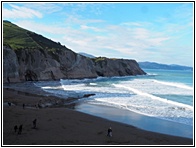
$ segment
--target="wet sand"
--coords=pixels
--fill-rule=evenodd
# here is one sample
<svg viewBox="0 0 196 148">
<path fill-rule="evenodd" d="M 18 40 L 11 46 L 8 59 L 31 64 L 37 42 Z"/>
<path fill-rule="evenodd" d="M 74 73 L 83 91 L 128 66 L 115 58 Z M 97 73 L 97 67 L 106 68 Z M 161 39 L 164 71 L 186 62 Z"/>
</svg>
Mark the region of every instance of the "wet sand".
<svg viewBox="0 0 196 148">
<path fill-rule="evenodd" d="M 193 126 L 180 123 L 167 120 L 165 120 L 155 117 L 147 116 L 140 114 L 136 113 L 126 109 L 109 106 L 100 105 L 96 104 L 97 105 L 86 102 L 85 103 L 81 102 L 76 105 L 75 108 L 76 111 L 84 112 L 85 113 L 103 118 L 114 121 L 131 125 L 144 130 L 160 133 L 170 135 L 176 136 L 180 137 L 193 138 Z"/>
<path fill-rule="evenodd" d="M 147 131 L 136 128 L 136 127 L 111 121 L 101 118 L 82 113 L 71 109 L 74 105 L 67 106 L 63 106 L 61 102 L 65 103 L 60 99 L 54 97 L 40 96 L 28 94 L 21 92 L 14 91 L 9 89 L 3 89 L 3 107 L 2 111 L 3 119 L 2 125 L 3 139 L 2 141 L 4 146 L 7 145 L 28 145 L 26 146 L 35 145 L 41 146 L 46 145 L 73 145 L 77 146 L 90 145 L 154 145 L 193 145 L 193 139 L 179 137 L 166 135 Z M 56 102 L 57 105 L 42 108 L 38 108 L 37 104 L 41 102 L 44 103 L 52 102 Z M 14 132 L 14 125 L 20 126 L 18 125 L 23 124 L 22 134 L 20 135 Z M 113 132 L 113 137 L 107 137 L 107 130 L 111 125 Z M 33 127 L 33 120 L 37 118 L 37 125 L 35 129 Z M 8 102 L 14 103 L 10 106 L 6 103 Z M 23 110 L 23 104 L 25 104 L 25 108 Z"/>
</svg>

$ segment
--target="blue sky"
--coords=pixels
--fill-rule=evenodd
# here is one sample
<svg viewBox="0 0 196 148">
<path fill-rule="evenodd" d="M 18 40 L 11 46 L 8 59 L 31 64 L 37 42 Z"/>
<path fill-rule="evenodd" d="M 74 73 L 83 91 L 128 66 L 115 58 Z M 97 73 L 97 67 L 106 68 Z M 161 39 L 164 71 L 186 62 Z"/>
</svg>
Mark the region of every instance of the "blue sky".
<svg viewBox="0 0 196 148">
<path fill-rule="evenodd" d="M 138 3 L 130 2 L 117 3 L 95 2 L 83 2 L 77 3 L 71 2 L 67 3 L 63 2 L 54 3 L 50 2 L 40 2 L 34 3 L 30 2 L 22 3 L 7 3 L 2 4 L 3 10 L 3 20 L 8 20 L 24 28 L 35 32 L 55 41 L 59 42 L 75 52 L 83 52 L 97 56 L 103 56 L 113 58 L 117 58 L 134 59 L 139 62 L 142 61 L 148 61 L 169 64 L 178 64 L 182 65 L 193 66 L 193 3 L 183 2 L 137 2 Z"/>
</svg>

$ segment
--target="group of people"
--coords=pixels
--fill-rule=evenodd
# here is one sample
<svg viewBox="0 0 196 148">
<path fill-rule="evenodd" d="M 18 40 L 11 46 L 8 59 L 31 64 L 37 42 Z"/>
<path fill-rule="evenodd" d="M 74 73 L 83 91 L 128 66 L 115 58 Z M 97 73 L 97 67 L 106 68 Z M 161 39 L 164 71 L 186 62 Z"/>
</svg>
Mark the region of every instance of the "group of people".
<svg viewBox="0 0 196 148">
<path fill-rule="evenodd" d="M 14 126 L 14 130 L 16 134 L 17 132 L 18 131 L 19 136 L 22 132 L 23 127 L 22 123 L 19 127 L 19 129 L 17 125 Z M 34 119 L 33 122 L 33 127 L 35 130 L 36 127 L 37 119 Z"/>
<path fill-rule="evenodd" d="M 17 125 L 14 126 L 15 133 L 16 133 L 18 129 L 18 134 L 21 134 L 22 132 L 22 125 L 23 127 L 22 123 L 19 127 L 19 129 Z"/>
<path fill-rule="evenodd" d="M 16 133 L 18 129 L 18 134 L 21 134 L 22 132 L 22 125 L 23 127 L 22 123 L 19 127 L 19 129 L 17 125 L 14 126 L 14 129 L 15 133 Z M 110 137 L 112 137 L 112 128 L 110 127 L 109 126 L 107 136 Z M 33 122 L 33 127 L 35 130 L 36 127 L 37 119 L 34 119 Z"/>
</svg>

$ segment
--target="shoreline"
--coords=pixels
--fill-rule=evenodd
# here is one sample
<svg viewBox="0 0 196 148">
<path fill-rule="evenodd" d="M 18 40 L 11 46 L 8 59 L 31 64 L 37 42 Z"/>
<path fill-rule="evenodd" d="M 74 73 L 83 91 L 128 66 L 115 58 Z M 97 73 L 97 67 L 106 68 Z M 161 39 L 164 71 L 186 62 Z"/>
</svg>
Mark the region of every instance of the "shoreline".
<svg viewBox="0 0 196 148">
<path fill-rule="evenodd" d="M 126 124 L 131 125 L 140 129 L 142 129 L 148 131 L 170 135 L 181 137 L 189 138 L 193 138 L 193 126 L 180 123 L 149 116 L 147 116 L 123 109 L 121 109 L 113 107 L 108 106 L 98 105 L 91 104 L 87 102 L 88 103 L 82 103 L 78 105 L 76 105 L 76 110 L 85 113 L 96 116 L 113 121 Z"/>
<path fill-rule="evenodd" d="M 25 95 L 25 92 L 20 92 L 14 91 L 9 89 L 3 88 L 3 102 L 11 102 L 15 104 L 11 106 L 3 105 L 3 144 L 6 145 L 193 145 L 193 139 L 167 135 L 143 130 L 137 128 L 133 126 L 104 119 L 99 117 L 97 117 L 84 113 L 71 109 L 69 108 L 75 108 L 74 103 L 70 106 L 53 106 L 42 108 L 28 108 L 23 109 L 22 106 L 23 103 L 28 104 L 33 106 L 41 100 L 61 100 L 60 98 L 56 98 L 52 96 L 47 96 L 37 95 L 31 94 Z M 24 128 L 22 134 L 18 135 L 14 132 L 13 128 L 15 124 L 23 124 Z M 106 137 L 108 127 L 112 126 L 113 132 L 113 137 Z M 37 128 L 32 130 L 32 122 L 34 118 L 37 118 Z"/>
</svg>

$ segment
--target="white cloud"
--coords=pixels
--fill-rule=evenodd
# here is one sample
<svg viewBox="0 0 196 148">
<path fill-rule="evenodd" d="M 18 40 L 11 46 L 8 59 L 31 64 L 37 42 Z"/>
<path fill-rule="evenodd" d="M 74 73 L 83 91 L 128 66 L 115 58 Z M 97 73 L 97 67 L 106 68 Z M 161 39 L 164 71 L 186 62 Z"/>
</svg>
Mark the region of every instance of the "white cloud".
<svg viewBox="0 0 196 148">
<path fill-rule="evenodd" d="M 103 34 L 94 35 L 90 33 L 85 30 L 70 30 L 70 34 L 64 35 L 62 42 L 66 45 L 72 49 L 77 52 L 86 52 L 98 56 L 100 55 L 110 57 L 124 58 L 128 58 L 141 59 L 140 57 L 144 57 L 140 55 L 144 54 L 145 58 L 149 59 L 156 55 L 161 53 L 157 50 L 163 46 L 163 42 L 168 40 L 169 39 L 166 35 L 164 37 L 162 33 L 152 32 L 143 28 L 137 29 L 139 28 L 132 29 L 124 27 L 117 25 L 113 25 L 111 26 L 105 26 L 104 28 L 98 28 L 86 26 L 84 27 L 83 25 L 83 28 L 90 28 L 94 30 L 95 31 L 99 29 L 102 29 L 103 33 Z"/>
<path fill-rule="evenodd" d="M 24 7 L 25 7 L 35 10 L 42 12 L 44 14 L 51 14 L 56 12 L 60 12 L 63 8 L 63 5 L 62 4 L 60 5 L 57 3 L 40 2 L 36 3 L 31 3 L 31 5 L 27 4 L 24 3 Z"/>
<path fill-rule="evenodd" d="M 97 25 L 101 23 L 104 23 L 104 21 L 99 19 L 85 19 L 80 16 L 74 15 L 71 15 L 67 16 L 64 22 L 65 22 L 65 24 L 70 26 L 77 25 L 81 26 L 82 25 L 96 24 Z"/>
<path fill-rule="evenodd" d="M 79 52 L 86 52 L 91 54 L 112 57 L 124 58 L 132 57 L 136 59 L 141 57 L 141 53 L 146 53 L 146 57 L 151 54 L 159 51 L 152 51 L 152 49 L 159 49 L 163 46 L 163 42 L 169 39 L 168 37 L 163 35 L 162 33 L 156 32 L 151 31 L 144 28 L 131 28 L 119 25 L 105 25 L 105 27 L 100 28 L 95 26 L 81 25 L 79 29 L 71 28 L 71 26 L 61 26 L 61 27 L 53 25 L 47 25 L 34 22 L 25 21 L 21 21 L 17 23 L 20 26 L 36 32 L 61 43 L 74 51 Z M 82 24 L 88 24 L 89 20 L 81 20 Z M 50 38 L 52 37 L 46 36 L 49 34 L 56 37 Z M 80 20 L 76 18 L 76 22 L 80 22 Z M 95 32 L 89 32 L 89 30 L 93 30 Z M 99 33 L 95 35 L 96 31 Z"/>
<path fill-rule="evenodd" d="M 84 25 L 79 26 L 82 28 L 80 29 L 87 30 L 91 30 L 97 32 L 104 32 L 104 29 L 96 27 L 95 27 Z"/>
<path fill-rule="evenodd" d="M 21 19 L 27 18 L 31 18 L 35 17 L 42 18 L 42 14 L 38 11 L 36 11 L 32 9 L 20 6 L 16 6 L 16 5 L 11 4 L 9 5 L 13 8 L 11 10 L 9 9 L 3 8 L 3 19 L 14 19 L 23 18 Z"/>
</svg>

